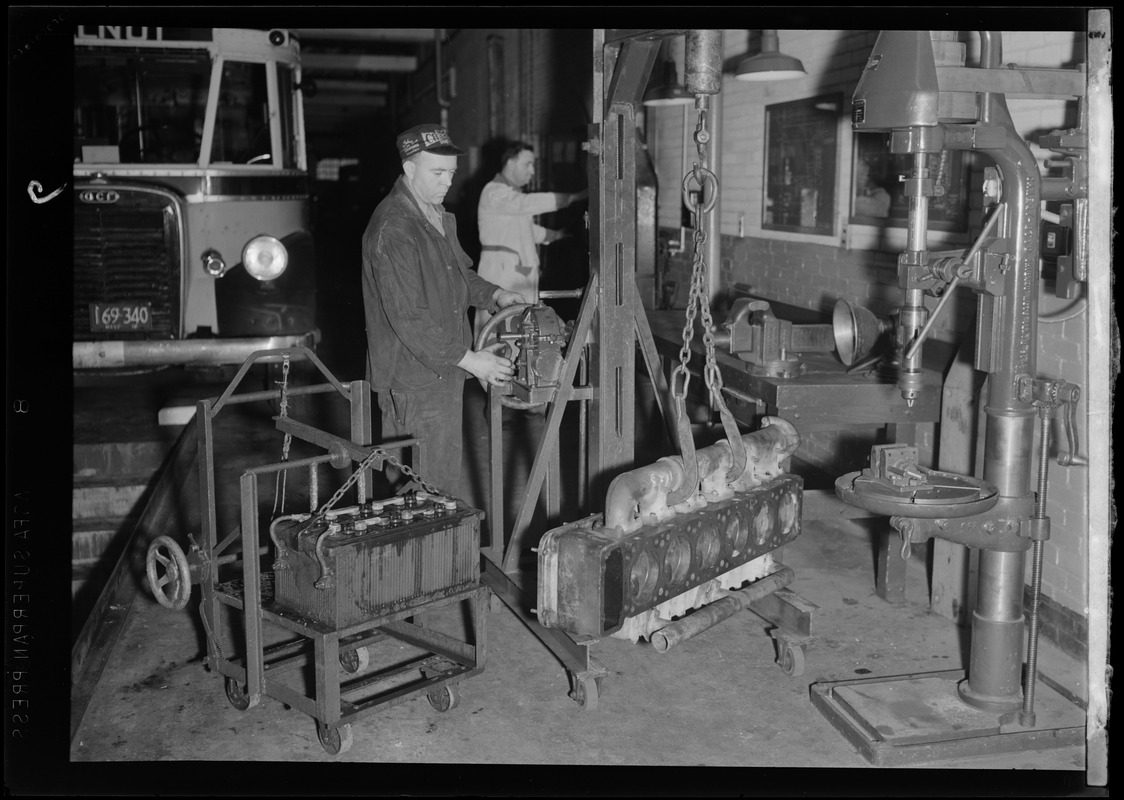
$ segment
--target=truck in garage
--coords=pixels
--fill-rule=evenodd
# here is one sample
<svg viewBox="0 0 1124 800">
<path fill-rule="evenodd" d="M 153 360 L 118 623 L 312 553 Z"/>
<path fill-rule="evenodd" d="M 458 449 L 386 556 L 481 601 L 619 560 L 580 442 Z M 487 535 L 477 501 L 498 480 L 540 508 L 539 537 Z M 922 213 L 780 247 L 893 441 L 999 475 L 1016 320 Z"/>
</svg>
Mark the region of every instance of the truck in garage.
<svg viewBox="0 0 1124 800">
<path fill-rule="evenodd" d="M 172 365 L 239 365 L 255 350 L 317 344 L 315 254 L 311 225 L 298 40 L 286 29 L 174 28 L 90 25 L 75 28 L 73 327 L 74 370 L 142 369 Z"/>
</svg>

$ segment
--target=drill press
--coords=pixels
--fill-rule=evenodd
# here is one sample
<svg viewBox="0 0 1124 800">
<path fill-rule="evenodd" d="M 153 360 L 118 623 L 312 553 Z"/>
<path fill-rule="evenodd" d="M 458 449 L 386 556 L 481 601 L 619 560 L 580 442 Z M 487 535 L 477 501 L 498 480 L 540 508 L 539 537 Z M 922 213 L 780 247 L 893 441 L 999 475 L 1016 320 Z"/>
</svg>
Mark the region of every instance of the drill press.
<svg viewBox="0 0 1124 800">
<path fill-rule="evenodd" d="M 903 539 L 903 557 L 912 545 L 936 537 L 979 549 L 979 592 L 972 622 L 968 671 L 813 685 L 811 698 L 821 710 L 872 762 L 926 760 L 954 755 L 1077 744 L 1084 739 L 1083 714 L 1064 703 L 1036 715 L 1034 708 L 1036 634 L 1033 613 L 1025 692 L 1023 687 L 1024 579 L 1027 551 L 1034 548 L 1037 566 L 1050 527 L 1044 513 L 1045 462 L 1039 461 L 1039 503 L 1030 487 L 1035 418 L 1049 419 L 1063 382 L 1039 379 L 1036 373 L 1040 178 L 1033 153 L 1014 127 L 1005 99 L 1002 64 L 1000 34 L 981 31 L 981 67 L 964 69 L 964 47 L 953 32 L 882 31 L 853 96 L 853 130 L 887 134 L 890 153 L 908 156 L 912 171 L 902 180 L 909 205 L 906 250 L 898 257 L 898 276 L 904 299 L 896 320 L 896 347 L 899 354 L 898 388 L 908 404 L 921 392 L 921 345 L 956 287 L 969 286 L 979 297 L 975 368 L 988 374 L 983 475 L 978 478 L 929 470 L 918 464 L 915 448 L 876 446 L 869 469 L 839 477 L 835 491 L 845 502 L 890 517 Z M 926 249 L 930 199 L 943 191 L 934 167 L 944 150 L 976 151 L 995 162 L 984 174 L 986 224 L 963 258 L 936 257 Z M 924 303 L 925 294 L 942 297 L 931 317 Z"/>
</svg>

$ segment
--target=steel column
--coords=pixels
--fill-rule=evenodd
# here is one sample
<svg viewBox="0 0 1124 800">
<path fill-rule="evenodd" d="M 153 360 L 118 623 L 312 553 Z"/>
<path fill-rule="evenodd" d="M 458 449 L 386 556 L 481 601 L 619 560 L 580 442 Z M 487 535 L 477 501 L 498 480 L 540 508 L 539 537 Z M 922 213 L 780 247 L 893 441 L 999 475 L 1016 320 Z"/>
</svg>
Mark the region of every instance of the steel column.
<svg viewBox="0 0 1124 800">
<path fill-rule="evenodd" d="M 373 434 L 372 411 L 372 394 L 369 382 L 362 380 L 352 381 L 349 387 L 350 403 L 351 441 L 366 446 L 372 443 Z M 361 504 L 367 499 L 367 489 L 372 488 L 373 470 L 367 469 L 358 481 L 358 499 Z"/>
<path fill-rule="evenodd" d="M 1035 411 L 1029 398 L 1020 396 L 1019 380 L 1036 377 L 1038 294 L 1037 266 L 1039 229 L 1040 183 L 1037 162 L 1026 142 L 1018 135 L 1002 94 L 981 95 L 982 123 L 1001 127 L 1005 134 L 1002 147 L 983 150 L 995 160 L 1003 180 L 1003 201 L 1006 205 L 1002 235 L 1010 245 L 1012 269 L 1006 275 L 1007 286 L 1001 299 L 980 298 L 982 319 L 984 303 L 992 304 L 995 320 L 989 371 L 984 467 L 983 478 L 998 487 L 1001 498 L 1026 498 L 1030 490 Z M 966 685 L 961 688 L 961 696 L 972 705 L 1009 709 L 1022 705 L 1020 687 L 1024 553 L 980 552 L 978 601 L 973 617 L 971 654 Z M 981 66 L 997 70 L 1003 62 L 999 35 L 981 31 Z"/>
<path fill-rule="evenodd" d="M 243 601 L 246 655 L 246 695 L 253 704 L 260 697 L 264 688 L 264 669 L 262 629 L 260 569 L 258 550 L 258 495 L 256 474 L 246 473 L 241 476 L 242 570 L 244 589 Z"/>
<path fill-rule="evenodd" d="M 998 711 L 1009 711 L 1021 706 L 1022 645 L 1024 625 L 1022 600 L 1025 568 L 1025 552 L 1011 552 L 980 550 L 977 605 L 972 618 L 970 660 L 967 680 L 959 686 L 961 698 L 974 707 Z"/>
<path fill-rule="evenodd" d="M 336 726 L 341 720 L 339 668 L 339 631 L 333 631 L 326 634 L 314 636 L 314 676 L 316 711 L 317 723 L 330 728 Z"/>
<path fill-rule="evenodd" d="M 215 554 L 218 542 L 213 439 L 213 407 L 209 400 L 200 400 L 197 404 L 196 418 L 199 426 L 198 437 L 200 496 L 203 531 L 203 547 L 205 553 Z M 220 602 L 214 590 L 219 581 L 219 565 L 217 559 L 213 558 L 208 566 L 209 575 L 202 583 L 202 601 L 200 612 L 205 624 L 209 624 L 212 635 L 207 637 L 207 658 L 212 664 L 221 657 L 221 629 L 219 625 Z"/>
<path fill-rule="evenodd" d="M 615 474 L 632 463 L 634 452 L 635 371 L 636 175 L 636 110 L 659 50 L 659 41 L 630 40 L 621 45 L 604 103 L 603 124 L 591 126 L 591 157 L 588 163 L 590 190 L 590 217 L 602 223 L 591 227 L 591 272 L 598 274 L 600 283 L 590 368 L 593 394 L 589 433 L 594 445 L 589 452 L 589 479 L 594 496 L 601 496 Z M 598 74 L 595 63 L 595 85 L 607 77 Z"/>
<path fill-rule="evenodd" d="M 489 441 L 490 485 L 489 521 L 488 525 L 489 537 L 489 545 L 501 558 L 504 551 L 506 534 L 504 524 L 506 509 L 504 503 L 504 470 L 502 441 L 503 437 L 502 431 L 503 407 L 498 393 L 488 392 Z"/>
</svg>

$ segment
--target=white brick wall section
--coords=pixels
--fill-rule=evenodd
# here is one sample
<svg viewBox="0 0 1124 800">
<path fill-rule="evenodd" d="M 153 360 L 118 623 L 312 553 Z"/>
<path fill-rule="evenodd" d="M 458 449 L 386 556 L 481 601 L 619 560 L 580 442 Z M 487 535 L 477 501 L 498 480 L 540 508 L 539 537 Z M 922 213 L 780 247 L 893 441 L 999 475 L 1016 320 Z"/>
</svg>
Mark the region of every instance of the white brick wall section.
<svg viewBox="0 0 1124 800">
<path fill-rule="evenodd" d="M 1058 566 L 1060 570 L 1074 577 L 1083 577 L 1085 570 L 1085 555 L 1079 552 L 1079 548 L 1073 548 L 1062 546 L 1058 546 Z M 1078 605 L 1075 607 L 1079 608 L 1082 606 Z"/>
<path fill-rule="evenodd" d="M 1071 31 L 1004 32 L 1003 43 L 1003 61 L 1029 67 L 1055 67 L 1085 60 L 1083 33 Z"/>
</svg>

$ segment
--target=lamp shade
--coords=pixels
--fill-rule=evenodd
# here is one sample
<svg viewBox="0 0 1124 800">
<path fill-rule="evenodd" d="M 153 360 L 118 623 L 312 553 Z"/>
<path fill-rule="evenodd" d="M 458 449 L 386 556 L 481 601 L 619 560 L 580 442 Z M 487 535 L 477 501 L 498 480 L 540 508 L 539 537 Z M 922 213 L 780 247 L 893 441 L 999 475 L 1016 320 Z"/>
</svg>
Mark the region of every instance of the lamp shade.
<svg viewBox="0 0 1124 800">
<path fill-rule="evenodd" d="M 770 81 L 791 79 L 801 77 L 807 74 L 800 60 L 779 52 L 779 39 L 775 30 L 764 30 L 762 34 L 761 52 L 742 61 L 737 68 L 735 75 L 736 79 L 746 81 Z"/>
<path fill-rule="evenodd" d="M 833 308 L 833 333 L 838 354 L 842 362 L 849 366 L 861 360 L 874 349 L 879 340 L 890 328 L 888 321 L 881 319 L 867 309 L 840 299 Z"/>
<path fill-rule="evenodd" d="M 686 105 L 694 102 L 694 97 L 679 83 L 674 59 L 666 58 L 664 62 L 661 81 L 649 88 L 642 98 L 642 105 L 653 107 L 679 105 Z"/>
<path fill-rule="evenodd" d="M 643 105 L 650 107 L 685 105 L 693 103 L 695 99 L 681 86 L 673 86 L 669 87 L 656 87 L 646 93 L 643 100 Z"/>
</svg>

